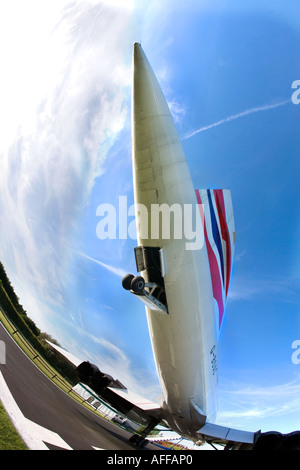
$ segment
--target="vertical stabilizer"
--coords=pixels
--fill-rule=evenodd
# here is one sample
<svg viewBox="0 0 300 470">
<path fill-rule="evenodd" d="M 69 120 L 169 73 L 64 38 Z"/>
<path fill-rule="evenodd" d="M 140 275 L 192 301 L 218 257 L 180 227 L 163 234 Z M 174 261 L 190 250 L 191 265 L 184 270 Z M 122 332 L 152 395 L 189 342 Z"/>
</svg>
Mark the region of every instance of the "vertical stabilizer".
<svg viewBox="0 0 300 470">
<path fill-rule="evenodd" d="M 207 249 L 213 290 L 213 295 L 218 305 L 219 315 L 219 327 L 221 326 L 231 277 L 235 240 L 236 236 L 233 211 L 230 189 L 222 189 L 206 190 L 195 190 L 203 225 L 205 241 Z"/>
</svg>

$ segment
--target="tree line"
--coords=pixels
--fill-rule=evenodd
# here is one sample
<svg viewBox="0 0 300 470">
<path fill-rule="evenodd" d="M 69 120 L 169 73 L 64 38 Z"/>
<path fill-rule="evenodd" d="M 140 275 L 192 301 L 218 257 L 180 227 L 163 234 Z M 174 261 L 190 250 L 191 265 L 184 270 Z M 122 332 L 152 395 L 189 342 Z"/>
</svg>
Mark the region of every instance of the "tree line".
<svg viewBox="0 0 300 470">
<path fill-rule="evenodd" d="M 10 280 L 2 263 L 0 261 L 0 305 L 9 319 L 38 353 L 59 373 L 69 381 L 72 385 L 77 383 L 77 376 L 74 365 L 61 355 L 48 344 L 47 340 L 55 344 L 59 345 L 57 341 L 48 334 L 41 331 L 32 319 L 28 315 L 26 311 L 20 303 L 20 300 L 16 294 Z"/>
</svg>

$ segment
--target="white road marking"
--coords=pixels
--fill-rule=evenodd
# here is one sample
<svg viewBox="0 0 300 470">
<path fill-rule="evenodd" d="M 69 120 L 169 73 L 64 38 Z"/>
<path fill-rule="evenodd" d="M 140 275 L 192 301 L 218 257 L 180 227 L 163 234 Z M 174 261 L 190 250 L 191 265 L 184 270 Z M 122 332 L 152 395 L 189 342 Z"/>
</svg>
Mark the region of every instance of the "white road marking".
<svg viewBox="0 0 300 470">
<path fill-rule="evenodd" d="M 49 450 L 45 443 L 46 442 L 52 445 L 65 449 L 72 450 L 72 449 L 58 434 L 43 427 L 26 418 L 22 413 L 14 399 L 9 389 L 1 372 L 0 373 L 0 393 L 1 401 L 14 426 L 27 446 L 31 450 Z"/>
</svg>

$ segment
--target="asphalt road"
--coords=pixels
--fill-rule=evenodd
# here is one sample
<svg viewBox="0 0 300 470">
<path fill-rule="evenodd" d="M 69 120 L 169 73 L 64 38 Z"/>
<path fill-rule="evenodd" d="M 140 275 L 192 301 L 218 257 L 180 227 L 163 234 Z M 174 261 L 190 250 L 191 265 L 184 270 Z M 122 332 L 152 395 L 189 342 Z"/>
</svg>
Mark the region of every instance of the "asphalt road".
<svg viewBox="0 0 300 470">
<path fill-rule="evenodd" d="M 91 450 L 95 448 L 107 450 L 132 450 L 136 448 L 127 442 L 130 434 L 126 431 L 103 419 L 87 409 L 70 397 L 47 378 L 27 357 L 16 344 L 0 322 L 0 340 L 5 343 L 6 355 L 6 364 L 0 364 L 0 371 L 14 399 L 24 416 L 31 421 L 47 429 L 56 433 L 74 450 Z M 50 450 L 59 448 L 50 443 L 44 442 Z M 155 449 L 154 445 L 148 444 L 147 449 Z"/>
</svg>

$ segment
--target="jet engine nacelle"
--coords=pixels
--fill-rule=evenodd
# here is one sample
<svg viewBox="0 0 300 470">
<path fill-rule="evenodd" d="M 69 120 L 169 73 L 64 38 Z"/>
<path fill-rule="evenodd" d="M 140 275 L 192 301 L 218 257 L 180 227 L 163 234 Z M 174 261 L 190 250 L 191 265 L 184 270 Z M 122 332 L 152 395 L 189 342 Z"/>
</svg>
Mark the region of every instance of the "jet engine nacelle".
<svg viewBox="0 0 300 470">
<path fill-rule="evenodd" d="M 97 366 L 87 361 L 80 364 L 76 369 L 78 376 L 79 380 L 92 388 L 96 393 L 100 393 L 108 387 L 113 384 L 114 380 L 110 375 L 102 373 Z"/>
<path fill-rule="evenodd" d="M 279 432 L 272 431 L 266 432 L 261 434 L 256 441 L 252 449 L 256 451 L 265 450 L 300 450 L 300 431 L 292 432 L 288 434 L 282 434 Z"/>
</svg>

